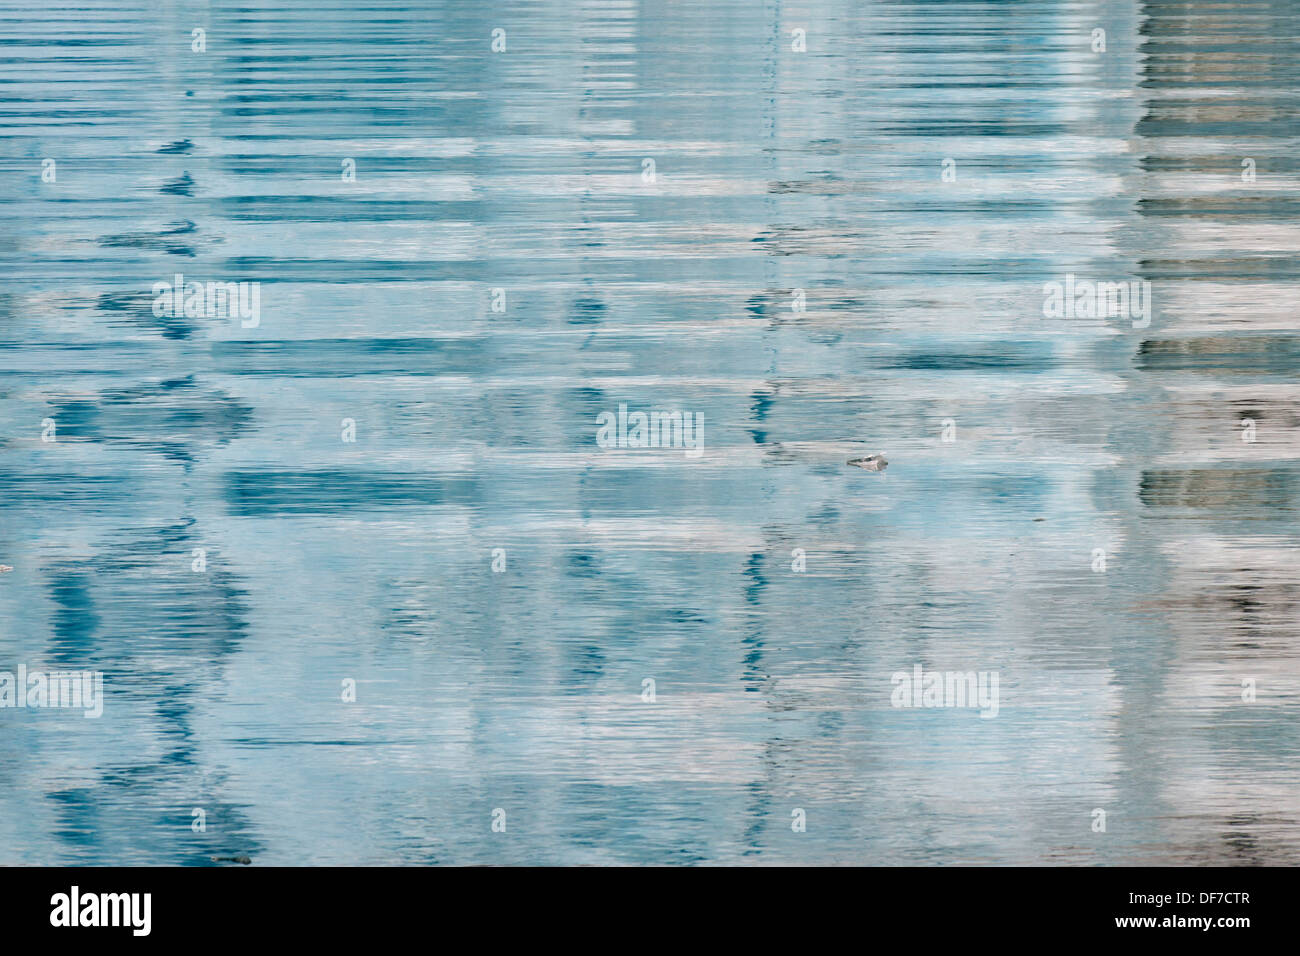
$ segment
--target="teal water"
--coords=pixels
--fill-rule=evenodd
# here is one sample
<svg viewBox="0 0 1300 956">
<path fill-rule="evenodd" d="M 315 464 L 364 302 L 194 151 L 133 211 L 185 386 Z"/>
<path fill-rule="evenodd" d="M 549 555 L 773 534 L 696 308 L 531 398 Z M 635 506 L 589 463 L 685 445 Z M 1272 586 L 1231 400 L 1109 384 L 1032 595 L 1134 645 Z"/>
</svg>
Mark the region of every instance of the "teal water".
<svg viewBox="0 0 1300 956">
<path fill-rule="evenodd" d="M 0 669 L 102 670 L 104 715 L 0 707 L 0 863 L 193 864 L 244 854 L 256 864 L 1275 864 L 1300 862 L 1300 639 L 1297 187 L 1300 8 L 1287 0 L 1160 2 L 514 2 L 87 2 L 56 5 L 0 4 L 0 565 Z M 1000 710 L 892 707 L 892 675 L 916 666 L 999 675 Z M 597 417 L 620 406 L 687 411 L 704 423 L 701 451 L 599 447 Z M 1044 285 L 1066 279 L 1150 283 L 1149 319 L 1044 315 Z M 259 282 L 258 321 L 155 309 L 155 283 Z M 882 474 L 845 465 L 872 452 L 890 460 Z"/>
</svg>

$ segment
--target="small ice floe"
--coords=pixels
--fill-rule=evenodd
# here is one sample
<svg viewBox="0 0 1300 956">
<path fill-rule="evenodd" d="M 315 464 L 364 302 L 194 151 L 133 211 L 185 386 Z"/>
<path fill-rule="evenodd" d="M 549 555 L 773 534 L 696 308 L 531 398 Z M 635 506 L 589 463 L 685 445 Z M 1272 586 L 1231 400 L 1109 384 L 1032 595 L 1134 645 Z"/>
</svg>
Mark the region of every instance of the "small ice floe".
<svg viewBox="0 0 1300 956">
<path fill-rule="evenodd" d="M 875 454 L 861 458 L 851 459 L 846 464 L 863 468 L 870 471 L 880 472 L 886 468 L 888 463 L 883 455 Z"/>
</svg>

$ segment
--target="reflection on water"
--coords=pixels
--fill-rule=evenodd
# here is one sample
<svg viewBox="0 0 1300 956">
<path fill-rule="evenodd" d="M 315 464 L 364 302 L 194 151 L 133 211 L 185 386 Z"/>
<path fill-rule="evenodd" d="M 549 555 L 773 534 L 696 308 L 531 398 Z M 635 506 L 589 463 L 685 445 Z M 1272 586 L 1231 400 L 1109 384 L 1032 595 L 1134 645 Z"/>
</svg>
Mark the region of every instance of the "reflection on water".
<svg viewBox="0 0 1300 956">
<path fill-rule="evenodd" d="M 255 863 L 1294 863 L 1300 860 L 1297 488 L 1295 92 L 1299 17 L 1288 0 L 1079 3 L 561 3 L 506 6 L 440 2 L 209 4 L 85 0 L 67 8 L 9 4 L 0 19 L 0 447 L 0 665 L 105 671 L 105 715 L 0 708 L 0 863 L 198 863 L 247 853 Z M 891 707 L 891 675 L 914 667 L 999 674 L 1001 710 Z M 597 448 L 596 417 L 621 405 L 701 415 L 705 450 Z M 1153 287 L 1149 328 L 1113 316 L 1045 318 L 1043 287 L 1070 275 Z M 260 282 L 259 326 L 205 310 L 155 310 L 154 283 Z M 845 464 L 872 452 L 890 460 L 878 475 Z"/>
</svg>

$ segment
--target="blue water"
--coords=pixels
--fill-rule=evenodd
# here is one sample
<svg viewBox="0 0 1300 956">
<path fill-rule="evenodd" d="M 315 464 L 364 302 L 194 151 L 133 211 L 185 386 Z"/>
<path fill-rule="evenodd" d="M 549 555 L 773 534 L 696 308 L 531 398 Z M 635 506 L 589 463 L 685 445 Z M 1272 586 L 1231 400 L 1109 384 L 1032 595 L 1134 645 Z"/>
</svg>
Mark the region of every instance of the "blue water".
<svg viewBox="0 0 1300 956">
<path fill-rule="evenodd" d="M 104 713 L 0 708 L 0 863 L 197 864 L 246 854 L 254 865 L 424 863 L 1293 864 L 1300 861 L 1300 638 L 1297 185 L 1300 8 L 1287 0 L 1160 2 L 411 2 L 6 2 L 0 5 L 0 565 L 0 669 L 102 670 Z M 1000 712 L 891 706 L 892 675 L 917 666 L 1000 676 Z M 704 423 L 702 450 L 598 447 L 597 417 L 620 406 L 688 411 Z M 1067 277 L 1151 284 L 1150 321 L 1044 315 L 1044 284 Z M 154 283 L 259 282 L 259 318 L 156 313 Z M 890 460 L 878 474 L 845 463 L 874 452 Z"/>
</svg>

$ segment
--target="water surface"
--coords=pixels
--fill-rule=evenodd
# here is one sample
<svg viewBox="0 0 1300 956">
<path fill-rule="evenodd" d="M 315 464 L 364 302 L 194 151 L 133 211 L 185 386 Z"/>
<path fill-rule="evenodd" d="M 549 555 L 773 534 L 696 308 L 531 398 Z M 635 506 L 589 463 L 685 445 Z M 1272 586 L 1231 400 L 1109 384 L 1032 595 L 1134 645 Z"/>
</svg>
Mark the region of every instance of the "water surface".
<svg viewBox="0 0 1300 956">
<path fill-rule="evenodd" d="M 1297 96 L 1300 13 L 1288 0 L 1168 2 L 389 2 L 8 2 L 0 15 L 0 564 L 0 668 L 102 669 L 108 697 L 100 720 L 65 711 L 0 710 L 0 863 L 195 864 L 246 853 L 255 863 L 1275 864 L 1300 862 L 1300 570 L 1297 561 Z M 701 415 L 704 452 L 598 448 L 596 417 L 623 404 Z M 891 675 L 914 667 L 999 674 L 1000 710 L 892 708 Z M 1044 284 L 1067 277 L 1152 284 L 1151 321 L 1044 317 Z M 153 287 L 180 272 L 187 280 L 260 283 L 260 322 L 155 314 Z M 870 452 L 889 457 L 883 475 L 845 466 Z"/>
</svg>

